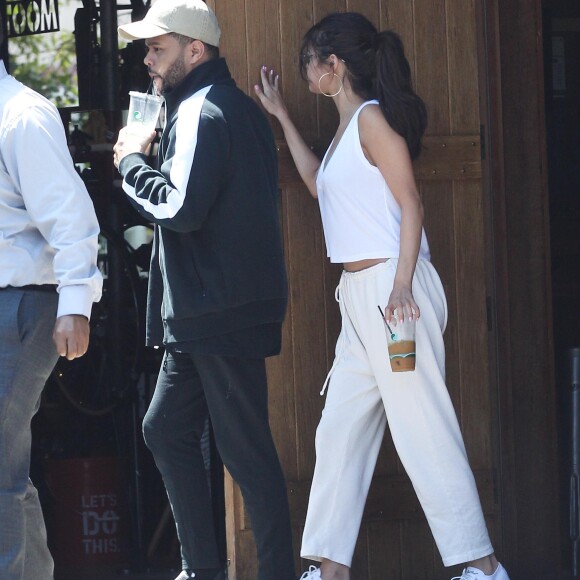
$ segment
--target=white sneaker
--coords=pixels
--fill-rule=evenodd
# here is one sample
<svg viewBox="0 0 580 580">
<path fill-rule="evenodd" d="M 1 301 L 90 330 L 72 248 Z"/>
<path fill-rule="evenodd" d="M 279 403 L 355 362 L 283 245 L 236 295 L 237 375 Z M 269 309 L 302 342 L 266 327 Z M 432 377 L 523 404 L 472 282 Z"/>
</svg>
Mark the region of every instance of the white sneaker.
<svg viewBox="0 0 580 580">
<path fill-rule="evenodd" d="M 177 580 L 187 580 L 195 577 L 194 575 L 190 575 L 186 570 L 184 570 L 174 579 Z"/>
<path fill-rule="evenodd" d="M 320 569 L 316 567 L 311 565 L 307 571 L 303 573 L 299 580 L 317 580 L 317 579 L 321 580 L 321 574 Z"/>
<path fill-rule="evenodd" d="M 487 575 L 482 571 L 478 569 L 473 567 L 469 567 L 463 570 L 462 576 L 453 578 L 450 580 L 509 580 L 509 577 L 506 571 L 500 563 L 492 575 Z"/>
</svg>

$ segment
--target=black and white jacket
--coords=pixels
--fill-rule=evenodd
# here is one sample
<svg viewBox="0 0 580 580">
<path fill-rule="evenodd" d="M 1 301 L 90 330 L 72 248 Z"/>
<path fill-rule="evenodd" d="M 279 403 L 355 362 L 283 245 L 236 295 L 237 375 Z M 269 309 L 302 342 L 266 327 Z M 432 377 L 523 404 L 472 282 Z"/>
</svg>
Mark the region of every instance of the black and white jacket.
<svg viewBox="0 0 580 580">
<path fill-rule="evenodd" d="M 166 98 L 166 124 L 159 147 L 158 170 L 150 167 L 145 156 L 137 153 L 126 156 L 120 164 L 124 190 L 141 215 L 156 224 L 149 285 L 147 339 L 148 345 L 189 341 L 269 323 L 281 323 L 284 317 L 287 299 L 287 286 L 279 222 L 277 153 L 270 125 L 256 103 L 236 87 L 225 61 L 221 58 L 204 63 L 192 71 Z"/>
</svg>

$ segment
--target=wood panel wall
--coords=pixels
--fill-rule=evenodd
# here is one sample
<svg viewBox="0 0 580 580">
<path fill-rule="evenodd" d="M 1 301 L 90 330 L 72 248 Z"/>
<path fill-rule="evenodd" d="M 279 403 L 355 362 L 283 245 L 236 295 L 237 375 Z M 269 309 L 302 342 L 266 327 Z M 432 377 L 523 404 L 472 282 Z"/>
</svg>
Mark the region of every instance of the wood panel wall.
<svg viewBox="0 0 580 580">
<path fill-rule="evenodd" d="M 477 0 L 254 0 L 215 0 L 207 2 L 215 9 L 223 31 L 222 52 L 241 88 L 251 94 L 262 64 L 275 68 L 281 74 L 281 86 L 292 116 L 314 150 L 322 152 L 331 139 L 338 120 L 331 100 L 310 94 L 298 71 L 298 52 L 304 31 L 329 12 L 352 10 L 364 13 L 379 29 L 392 28 L 403 37 L 417 89 L 428 105 L 429 121 L 424 153 L 415 168 L 426 211 L 426 229 L 435 263 L 446 289 L 450 315 L 446 334 L 448 386 L 458 413 L 494 541 L 501 542 L 493 451 L 494 411 L 491 405 L 488 343 L 485 202 L 482 180 L 478 62 L 478 35 Z M 297 176 L 277 123 L 272 123 L 279 145 L 281 177 L 281 214 L 290 287 L 290 301 L 286 319 L 282 355 L 268 360 L 271 426 L 287 478 L 298 554 L 314 460 L 314 433 L 324 402 L 319 392 L 333 358 L 340 322 L 334 291 L 341 269 L 327 261 L 318 208 Z M 387 435 L 377 467 L 353 564 L 353 580 L 425 579 L 448 578 L 457 570 L 444 570 L 418 502 Z M 237 487 L 229 479 L 226 484 L 228 508 L 228 539 L 231 579 L 255 580 L 256 566 L 251 531 Z M 306 567 L 297 557 L 297 568 Z"/>
<path fill-rule="evenodd" d="M 491 144 L 495 149 L 496 168 L 491 176 L 495 209 L 498 312 L 501 318 L 501 331 L 498 336 L 498 371 L 501 383 L 510 387 L 498 392 L 501 407 L 502 443 L 502 494 L 507 500 L 503 509 L 505 533 L 509 538 L 509 556 L 520 577 L 537 579 L 570 577 L 561 572 L 561 557 L 566 556 L 566 569 L 570 567 L 571 545 L 561 546 L 562 530 L 567 534 L 567 522 L 559 523 L 558 477 L 555 402 L 554 353 L 551 284 L 551 271 L 543 67 L 542 0 L 497 0 L 490 3 L 486 18 L 491 40 L 488 57 L 496 83 L 491 87 Z"/>
</svg>

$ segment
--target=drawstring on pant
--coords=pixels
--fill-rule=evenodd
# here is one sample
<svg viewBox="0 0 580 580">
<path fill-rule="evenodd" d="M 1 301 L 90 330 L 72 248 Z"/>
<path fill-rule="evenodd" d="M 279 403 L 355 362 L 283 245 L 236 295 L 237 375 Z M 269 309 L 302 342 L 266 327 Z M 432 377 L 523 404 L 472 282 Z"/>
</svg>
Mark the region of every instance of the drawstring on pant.
<svg viewBox="0 0 580 580">
<path fill-rule="evenodd" d="M 339 352 L 335 358 L 334 362 L 329 371 L 323 384 L 322 390 L 320 391 L 320 395 L 323 396 L 324 395 L 326 390 L 332 374 L 334 370 L 342 352 L 342 341 L 341 343 L 341 347 Z"/>
<path fill-rule="evenodd" d="M 344 336 L 341 336 L 341 341 L 338 350 L 337 354 L 331 367 L 327 375 L 320 393 L 321 396 L 324 396 L 332 374 L 342 354 L 344 347 Z M 335 298 L 336 302 L 340 304 L 340 283 L 335 290 Z"/>
</svg>

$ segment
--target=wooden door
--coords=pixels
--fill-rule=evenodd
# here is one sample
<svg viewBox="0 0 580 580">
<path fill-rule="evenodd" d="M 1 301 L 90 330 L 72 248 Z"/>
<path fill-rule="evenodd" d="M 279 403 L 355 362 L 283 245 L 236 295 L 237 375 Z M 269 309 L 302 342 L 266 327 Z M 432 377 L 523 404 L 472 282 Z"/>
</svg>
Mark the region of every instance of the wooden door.
<svg viewBox="0 0 580 580">
<path fill-rule="evenodd" d="M 435 265 L 443 280 L 449 305 L 449 323 L 445 334 L 448 386 L 460 420 L 493 541 L 499 542 L 499 501 L 493 466 L 495 412 L 492 413 L 488 348 L 486 217 L 480 142 L 480 95 L 478 75 L 478 20 L 475 0 L 277 0 L 217 0 L 207 2 L 215 8 L 223 30 L 222 50 L 239 85 L 249 92 L 259 77 L 259 65 L 266 64 L 280 71 L 282 88 L 293 118 L 313 148 L 322 153 L 332 137 L 337 120 L 333 105 L 328 99 L 311 95 L 298 73 L 297 57 L 302 35 L 315 22 L 331 11 L 361 11 L 380 28 L 393 28 L 403 37 L 417 89 L 428 105 L 429 123 L 424 152 L 415 169 L 426 212 L 425 225 Z M 319 392 L 333 358 L 340 322 L 334 291 L 341 269 L 327 260 L 317 205 L 298 178 L 278 126 L 273 122 L 279 145 L 281 203 L 280 207 L 290 287 L 290 300 L 285 324 L 282 354 L 268 361 L 271 425 L 287 479 L 294 529 L 295 551 L 298 555 L 314 461 L 314 433 L 324 402 Z M 421 509 L 387 433 L 373 481 L 353 563 L 353 580 L 411 580 L 449 578 L 455 570 L 444 570 Z M 226 477 L 227 520 L 230 579 L 252 580 L 256 578 L 255 550 L 249 523 L 238 488 Z M 297 558 L 297 570 L 307 567 Z"/>
</svg>

